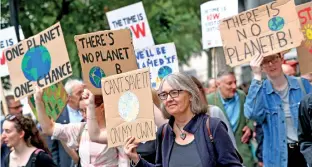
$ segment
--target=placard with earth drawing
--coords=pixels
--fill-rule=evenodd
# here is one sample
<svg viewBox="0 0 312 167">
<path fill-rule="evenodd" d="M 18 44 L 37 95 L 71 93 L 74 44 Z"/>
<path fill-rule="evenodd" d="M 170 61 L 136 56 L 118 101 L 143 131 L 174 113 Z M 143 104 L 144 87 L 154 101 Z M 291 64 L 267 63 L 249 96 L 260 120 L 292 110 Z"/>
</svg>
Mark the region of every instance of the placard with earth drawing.
<svg viewBox="0 0 312 167">
<path fill-rule="evenodd" d="M 102 79 L 102 92 L 104 101 L 106 126 L 107 131 L 108 145 L 109 147 L 113 147 L 123 145 L 127 137 L 131 136 L 135 137 L 137 142 L 141 142 L 145 141 L 154 140 L 156 136 L 156 130 L 153 111 L 154 107 L 151 88 L 150 79 L 149 68 L 140 69 L 128 72 L 107 77 Z"/>
<path fill-rule="evenodd" d="M 305 38 L 306 39 L 302 42 L 301 46 L 297 47 L 298 60 L 299 60 L 300 73 L 303 74 L 311 73 L 312 71 L 312 65 L 311 67 L 312 61 L 312 7 L 312 2 L 308 2 L 308 3 L 303 4 L 296 7 L 301 25 L 302 32 Z"/>
<path fill-rule="evenodd" d="M 178 60 L 176 49 L 174 43 L 166 43 L 168 44 L 164 44 L 152 46 L 144 49 L 139 49 L 135 51 L 138 65 L 139 68 L 144 68 L 149 67 L 150 69 L 151 80 L 152 88 L 156 89 L 157 90 L 163 78 L 168 75 L 172 73 L 177 72 L 179 71 Z"/>
<path fill-rule="evenodd" d="M 43 97 L 42 97 L 47 115 L 55 121 L 56 121 L 62 112 L 67 103 L 67 94 L 61 82 L 58 83 L 53 85 L 52 85 L 49 87 L 44 89 L 43 92 Z M 38 120 L 37 112 L 34 97 L 34 95 L 30 95 L 28 99 L 29 104 L 37 120 Z"/>
<path fill-rule="evenodd" d="M 252 57 L 260 55 L 265 57 L 277 53 L 293 48 L 298 47 L 301 43 L 303 39 L 303 35 L 300 30 L 300 25 L 294 1 L 292 0 L 287 1 L 283 0 L 277 2 L 275 1 L 250 10 L 240 13 L 237 15 L 229 18 L 223 19 L 220 25 L 220 29 L 223 45 L 226 63 L 232 67 L 246 63 L 250 61 Z"/>
<path fill-rule="evenodd" d="M 119 30 L 101 31 L 80 35 L 75 35 L 75 40 L 78 50 L 78 54 L 80 61 L 83 75 L 83 79 L 87 87 L 93 94 L 98 95 L 102 95 L 101 88 L 101 78 L 112 75 L 137 69 L 137 65 L 131 38 L 130 34 L 130 30 L 126 29 Z"/>
<path fill-rule="evenodd" d="M 29 96 L 35 92 L 35 84 L 42 88 L 50 87 L 49 86 L 61 81 L 66 78 L 72 75 L 72 68 L 70 63 L 69 58 L 64 39 L 63 34 L 60 23 L 56 23 L 56 24 L 50 27 L 36 35 L 31 37 L 16 44 L 4 50 L 4 54 L 6 58 L 11 79 L 12 83 L 12 87 L 15 99 L 20 99 Z"/>
</svg>

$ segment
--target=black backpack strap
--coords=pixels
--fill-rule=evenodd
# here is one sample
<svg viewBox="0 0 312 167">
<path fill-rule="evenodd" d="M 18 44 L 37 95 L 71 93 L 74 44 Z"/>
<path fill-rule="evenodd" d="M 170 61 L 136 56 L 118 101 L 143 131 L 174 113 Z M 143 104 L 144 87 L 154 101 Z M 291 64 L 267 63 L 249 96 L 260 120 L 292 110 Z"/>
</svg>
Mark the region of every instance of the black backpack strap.
<svg viewBox="0 0 312 167">
<path fill-rule="evenodd" d="M 31 159 L 31 167 L 36 167 L 36 163 L 37 157 L 38 156 L 40 152 L 44 152 L 44 150 L 40 149 L 37 148 L 34 152 L 34 153 Z"/>
</svg>

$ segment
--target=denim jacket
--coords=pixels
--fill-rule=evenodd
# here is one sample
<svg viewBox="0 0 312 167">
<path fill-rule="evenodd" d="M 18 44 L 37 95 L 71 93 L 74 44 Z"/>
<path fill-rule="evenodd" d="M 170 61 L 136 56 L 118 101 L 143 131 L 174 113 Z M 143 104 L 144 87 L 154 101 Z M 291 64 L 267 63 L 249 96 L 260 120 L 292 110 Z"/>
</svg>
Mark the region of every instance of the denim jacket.
<svg viewBox="0 0 312 167">
<path fill-rule="evenodd" d="M 287 145 L 287 139 L 285 117 L 284 113 L 281 99 L 278 94 L 274 92 L 271 82 L 268 80 L 261 81 L 253 80 L 250 86 L 249 91 L 244 107 L 245 110 L 244 113 L 247 118 L 254 120 L 262 124 L 263 131 L 264 135 L 263 148 L 263 162 L 266 167 L 287 167 L 288 152 Z M 308 93 L 312 90 L 309 82 L 305 79 L 301 79 L 303 87 L 306 89 L 301 91 L 301 86 L 296 77 L 286 76 L 289 86 L 289 103 L 290 110 L 294 124 L 296 130 L 298 126 L 298 112 L 299 104 L 304 95 L 304 92 Z"/>
</svg>

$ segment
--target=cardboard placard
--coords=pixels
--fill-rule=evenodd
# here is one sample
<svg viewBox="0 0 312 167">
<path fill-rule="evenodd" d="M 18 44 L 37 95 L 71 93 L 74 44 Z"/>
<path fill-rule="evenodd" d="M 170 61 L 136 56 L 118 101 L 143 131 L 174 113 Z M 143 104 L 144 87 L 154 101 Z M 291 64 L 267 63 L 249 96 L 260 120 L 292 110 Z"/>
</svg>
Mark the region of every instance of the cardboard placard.
<svg viewBox="0 0 312 167">
<path fill-rule="evenodd" d="M 130 29 L 132 33 L 133 44 L 135 49 L 139 49 L 154 45 L 154 41 L 152 35 L 142 2 L 139 2 L 134 4 L 117 9 L 106 13 L 107 19 L 109 23 L 111 30 L 125 29 Z"/>
<path fill-rule="evenodd" d="M 130 35 L 130 30 L 125 29 L 121 30 L 101 31 L 80 35 L 75 35 L 75 41 L 78 49 L 78 53 L 82 69 L 83 75 L 83 79 L 87 87 L 92 93 L 97 95 L 101 95 L 101 78 L 112 75 L 137 69 L 137 65 L 133 47 Z"/>
<path fill-rule="evenodd" d="M 55 121 L 57 120 L 60 115 L 63 111 L 64 107 L 66 107 L 67 101 L 67 94 L 61 82 L 60 82 L 56 84 L 44 89 L 43 92 L 43 97 L 42 97 L 47 115 L 53 119 Z M 38 119 L 37 113 L 34 97 L 33 95 L 28 98 L 28 100 L 29 104 L 32 110 L 32 111 L 38 121 Z"/>
<path fill-rule="evenodd" d="M 1 29 L 0 32 L 0 77 L 4 77 L 3 76 L 9 75 L 8 69 L 5 57 L 2 51 L 6 48 L 15 44 L 18 43 L 17 37 L 15 31 L 15 27 L 7 27 L 9 28 Z M 21 28 L 19 29 L 20 39 L 23 40 L 24 38 L 24 36 Z"/>
<path fill-rule="evenodd" d="M 64 39 L 63 34 L 60 23 L 56 23 L 56 24 L 34 36 L 22 41 L 15 45 L 8 48 L 4 51 L 8 65 L 10 75 L 15 99 L 20 99 L 24 97 L 28 96 L 34 93 L 35 89 L 35 84 L 42 88 L 45 88 L 62 80 L 72 75 L 72 68 L 70 63 L 69 58 Z"/>
<path fill-rule="evenodd" d="M 202 39 L 203 49 L 208 49 L 214 47 L 218 47 L 222 46 L 222 42 L 220 33 L 219 28 L 219 24 L 220 20 L 234 15 L 238 14 L 238 0 L 215 0 L 213 1 L 209 1 L 204 3 L 200 5 L 201 13 L 201 17 L 202 35 Z"/>
<path fill-rule="evenodd" d="M 222 20 L 220 27 L 221 35 L 223 42 L 223 46 L 225 55 L 226 63 L 233 67 L 250 61 L 253 56 L 257 56 L 259 55 L 266 56 L 270 55 L 299 46 L 303 40 L 303 36 L 300 29 L 300 25 L 295 6 L 294 1 L 290 0 L 290 1 L 273 2 L 241 13 L 233 17 Z"/>
<path fill-rule="evenodd" d="M 148 68 L 144 68 L 108 77 L 102 79 L 102 88 L 105 110 L 106 127 L 107 131 L 108 143 L 108 147 L 114 147 L 118 146 L 123 145 L 127 137 L 131 136 L 135 137 L 140 142 L 145 141 L 154 140 L 156 136 L 156 130 L 153 110 L 154 106 L 152 98 L 152 94 L 150 85 L 150 81 L 149 72 Z"/>
<path fill-rule="evenodd" d="M 305 39 L 302 43 L 297 49 L 300 71 L 301 75 L 305 74 L 310 73 L 312 72 L 312 65 L 311 67 L 312 61 L 312 13 L 312 2 L 308 2 L 308 3 L 303 4 L 296 7 L 301 25 L 302 32 L 305 38 Z"/>
<path fill-rule="evenodd" d="M 143 68 L 150 67 L 151 84 L 152 88 L 157 89 L 158 89 L 159 86 L 163 78 L 169 74 L 180 71 L 179 70 L 178 61 L 176 50 L 174 43 L 169 43 L 165 44 L 157 45 L 150 47 L 144 49 L 136 50 L 136 57 L 138 65 L 139 68 Z"/>
</svg>

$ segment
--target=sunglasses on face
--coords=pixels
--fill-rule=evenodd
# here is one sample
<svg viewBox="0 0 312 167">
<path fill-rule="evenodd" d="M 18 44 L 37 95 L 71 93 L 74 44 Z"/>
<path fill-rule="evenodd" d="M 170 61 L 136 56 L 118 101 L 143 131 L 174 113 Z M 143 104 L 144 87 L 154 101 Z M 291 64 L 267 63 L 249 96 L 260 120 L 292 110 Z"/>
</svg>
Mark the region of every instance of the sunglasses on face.
<svg viewBox="0 0 312 167">
<path fill-rule="evenodd" d="M 16 109 L 16 110 L 23 107 L 22 103 L 21 105 L 20 105 L 13 107 L 7 107 L 10 109 Z"/>
<path fill-rule="evenodd" d="M 169 94 L 171 98 L 175 98 L 179 96 L 180 92 L 184 90 L 172 90 L 170 91 L 168 92 L 170 93 L 164 92 L 158 94 L 158 95 L 161 100 L 166 100 L 168 97 Z"/>
</svg>

